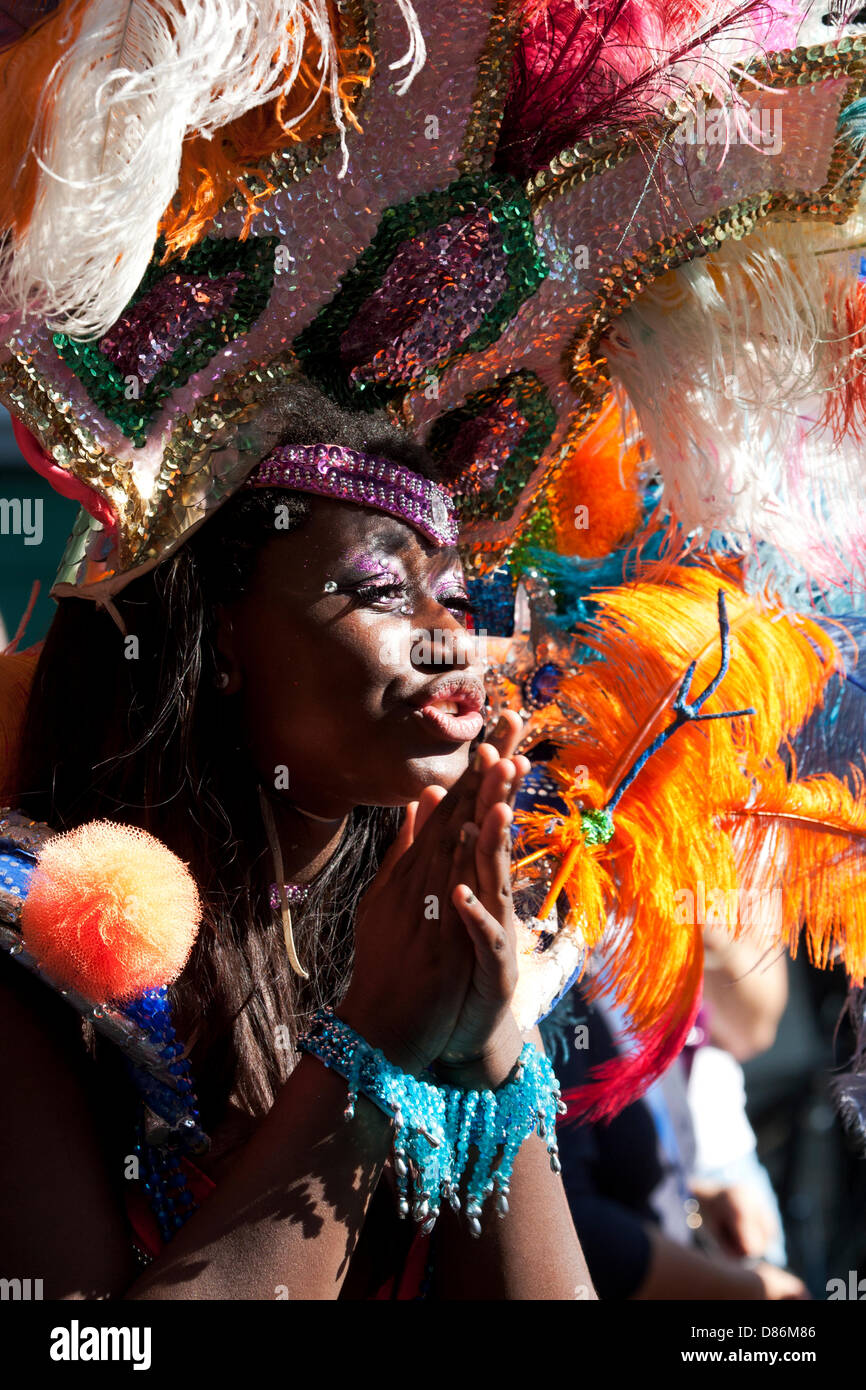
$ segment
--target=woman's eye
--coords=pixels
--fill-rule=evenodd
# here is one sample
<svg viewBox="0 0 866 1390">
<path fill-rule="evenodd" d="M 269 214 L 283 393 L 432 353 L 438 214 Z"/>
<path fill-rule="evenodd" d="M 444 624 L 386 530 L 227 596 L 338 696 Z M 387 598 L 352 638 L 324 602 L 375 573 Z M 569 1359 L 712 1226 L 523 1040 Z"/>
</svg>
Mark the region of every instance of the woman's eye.
<svg viewBox="0 0 866 1390">
<path fill-rule="evenodd" d="M 365 603 L 385 603 L 403 597 L 406 591 L 405 583 L 394 581 L 384 584 L 375 584 L 367 583 L 353 588 L 352 593 Z"/>
<path fill-rule="evenodd" d="M 437 600 L 442 606 L 458 612 L 466 616 L 471 616 L 473 609 L 469 595 L 464 591 L 456 591 L 456 592 L 437 595 Z"/>
</svg>

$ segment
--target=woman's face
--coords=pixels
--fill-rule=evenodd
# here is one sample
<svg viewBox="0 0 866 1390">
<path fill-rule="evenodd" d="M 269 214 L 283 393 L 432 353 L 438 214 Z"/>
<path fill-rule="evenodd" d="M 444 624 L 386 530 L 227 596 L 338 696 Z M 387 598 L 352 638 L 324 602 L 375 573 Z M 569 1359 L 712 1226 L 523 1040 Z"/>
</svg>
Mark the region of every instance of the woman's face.
<svg viewBox="0 0 866 1390">
<path fill-rule="evenodd" d="M 483 673 L 475 639 L 467 629 L 468 597 L 456 550 L 436 548 L 404 522 L 348 503 L 310 497 L 310 517 L 294 532 L 274 535 L 261 550 L 251 584 L 241 600 L 220 611 L 218 644 L 229 679 L 226 694 L 240 693 L 247 743 L 263 781 L 280 787 L 280 768 L 288 769 L 288 799 L 315 815 L 337 818 L 358 804 L 397 805 L 416 799 L 426 784 L 451 785 L 466 767 L 469 744 L 482 729 Z"/>
</svg>

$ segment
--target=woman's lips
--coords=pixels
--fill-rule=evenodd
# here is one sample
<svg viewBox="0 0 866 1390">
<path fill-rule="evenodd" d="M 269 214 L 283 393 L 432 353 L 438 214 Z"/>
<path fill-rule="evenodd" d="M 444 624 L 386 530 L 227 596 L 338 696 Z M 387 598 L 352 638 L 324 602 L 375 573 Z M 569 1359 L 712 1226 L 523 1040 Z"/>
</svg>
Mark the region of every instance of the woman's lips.
<svg viewBox="0 0 866 1390">
<path fill-rule="evenodd" d="M 446 741 L 460 743 L 472 740 L 480 733 L 484 723 L 483 715 L 474 709 L 461 713 L 451 712 L 459 707 L 457 701 L 445 701 L 431 702 L 415 709 L 415 713 L 432 732 L 436 732 Z"/>
<path fill-rule="evenodd" d="M 480 733 L 484 724 L 483 711 L 486 695 L 482 682 L 474 677 L 453 675 L 431 683 L 414 698 L 412 704 L 415 715 L 424 722 L 429 731 L 444 741 L 459 743 L 470 741 Z"/>
</svg>

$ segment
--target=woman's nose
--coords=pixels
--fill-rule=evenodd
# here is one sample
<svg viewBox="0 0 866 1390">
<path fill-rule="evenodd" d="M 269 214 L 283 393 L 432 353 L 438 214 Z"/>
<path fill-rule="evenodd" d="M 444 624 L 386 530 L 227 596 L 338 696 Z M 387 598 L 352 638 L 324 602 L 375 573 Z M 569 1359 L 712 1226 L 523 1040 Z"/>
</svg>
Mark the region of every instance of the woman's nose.
<svg viewBox="0 0 866 1390">
<path fill-rule="evenodd" d="M 483 663 L 478 634 L 466 628 L 463 622 L 448 610 L 434 603 L 430 607 L 431 611 L 416 610 L 414 616 L 411 659 L 414 666 L 419 667 L 443 669 L 483 667 Z"/>
</svg>

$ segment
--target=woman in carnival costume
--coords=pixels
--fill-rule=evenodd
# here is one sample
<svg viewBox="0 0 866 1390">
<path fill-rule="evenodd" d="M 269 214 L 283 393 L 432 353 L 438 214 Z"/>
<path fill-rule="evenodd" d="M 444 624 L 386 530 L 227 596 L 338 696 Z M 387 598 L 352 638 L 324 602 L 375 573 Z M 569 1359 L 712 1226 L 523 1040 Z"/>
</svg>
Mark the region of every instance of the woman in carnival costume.
<svg viewBox="0 0 866 1390">
<path fill-rule="evenodd" d="M 815 16 L 767 7 L 469 2 L 419 15 L 410 4 L 89 3 L 33 7 L 3 38 L 5 340 L 0 385 L 27 462 L 83 507 L 53 590 L 60 609 L 42 647 L 4 656 L 4 776 L 0 850 L 6 1049 L 26 1083 L 7 1099 L 18 1143 L 4 1226 L 18 1262 L 38 1256 L 53 1296 L 575 1298 L 592 1291 L 557 1170 L 558 1087 L 534 1029 L 597 947 L 608 955 L 596 978 L 628 1007 L 632 1029 L 622 1066 L 569 1098 L 573 1116 L 612 1112 L 659 1074 L 682 1045 L 700 1002 L 701 930 L 670 914 L 671 885 L 786 880 L 786 920 L 773 928 L 793 948 L 808 898 L 810 949 L 863 979 L 862 909 L 843 925 L 863 875 L 862 812 L 844 780 L 805 786 L 777 755 L 844 666 L 836 646 L 812 617 L 761 608 L 729 561 L 599 593 L 592 608 L 601 663 L 578 664 L 567 615 L 537 570 L 612 552 L 636 533 L 641 507 L 632 439 L 610 432 L 610 368 L 628 382 L 674 512 L 692 533 L 769 546 L 790 535 L 792 477 L 821 493 L 815 541 L 798 555 L 808 576 L 827 579 L 827 448 L 782 462 L 783 510 L 764 507 L 765 480 L 731 472 L 700 400 L 693 305 L 647 291 L 712 251 L 733 282 L 744 235 L 789 287 L 802 245 L 774 228 L 816 222 L 814 264 L 834 323 L 851 288 L 846 251 L 820 219 L 854 217 L 861 179 L 857 103 L 866 68 L 859 43 L 795 47 Z M 790 99 L 777 186 L 754 140 L 732 145 L 724 174 L 673 133 L 706 101 L 737 112 L 736 132 L 762 130 L 759 106 L 776 89 Z M 843 353 L 822 364 L 848 428 L 861 408 Z M 504 640 L 491 655 L 472 634 L 456 524 L 481 616 Z M 536 603 L 530 647 L 512 642 L 514 586 L 522 576 Z M 687 425 L 678 398 L 677 322 L 696 364 Z M 659 352 L 640 348 L 650 331 L 671 361 L 669 416 L 657 424 Z M 584 496 L 604 520 L 589 549 L 576 542 Z M 704 346 L 709 364 L 735 331 L 721 310 Z M 791 353 L 787 399 L 816 388 Z M 802 829 L 763 853 L 767 818 Z M 512 907 L 512 821 L 520 797 L 520 852 Z M 483 743 L 485 676 L 495 722 Z M 23 102 L 39 115 L 28 131 L 14 119 Z M 34 1097 L 64 1096 L 48 1115 Z"/>
</svg>

